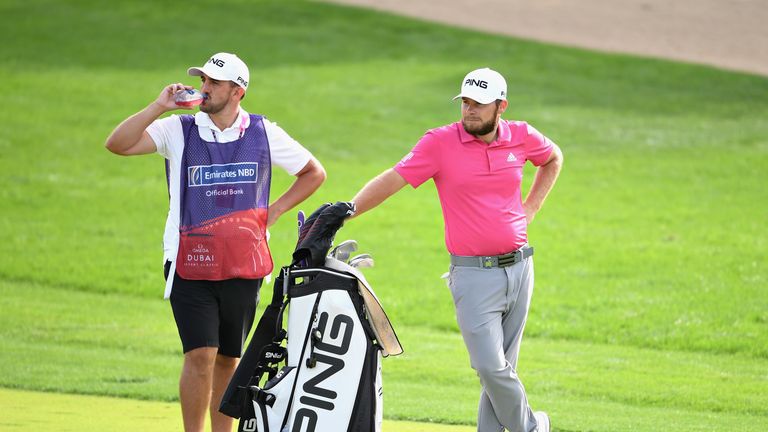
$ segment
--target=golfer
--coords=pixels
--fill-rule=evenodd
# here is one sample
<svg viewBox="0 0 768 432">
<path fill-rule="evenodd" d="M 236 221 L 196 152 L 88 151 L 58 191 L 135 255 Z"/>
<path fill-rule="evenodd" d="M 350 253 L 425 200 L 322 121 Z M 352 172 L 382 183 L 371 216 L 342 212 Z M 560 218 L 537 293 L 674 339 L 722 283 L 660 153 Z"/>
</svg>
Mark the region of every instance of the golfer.
<svg viewBox="0 0 768 432">
<path fill-rule="evenodd" d="M 235 54 L 217 53 L 201 67 L 188 68 L 188 75 L 200 77 L 200 91 L 204 98 L 196 115 L 174 115 L 158 120 L 165 113 L 178 109 L 174 96 L 193 87 L 178 83 L 166 86 L 155 101 L 117 126 L 107 140 L 106 147 L 114 153 L 126 156 L 159 152 L 166 160 L 170 205 L 164 236 L 166 287 L 182 344 L 184 356 L 179 388 L 185 432 L 202 432 L 208 409 L 213 432 L 232 431 L 232 418 L 218 413 L 220 399 L 235 369 L 253 322 L 262 278 L 272 272 L 273 264 L 267 242 L 267 229 L 284 213 L 310 196 L 325 179 L 325 170 L 312 155 L 282 129 L 262 116 L 248 113 L 239 105 L 249 86 L 249 69 Z M 291 187 L 270 204 L 271 169 L 274 164 L 296 177 Z"/>
<path fill-rule="evenodd" d="M 400 162 L 372 180 L 353 198 L 357 216 L 378 205 L 407 184 L 417 187 L 431 178 L 436 185 L 444 216 L 446 245 L 450 255 L 449 285 L 455 305 L 456 316 L 471 362 L 482 384 L 479 406 L 477 430 L 481 432 L 499 432 L 505 429 L 513 432 L 550 431 L 550 421 L 546 413 L 532 411 L 516 371 L 518 354 L 533 289 L 533 248 L 528 245 L 526 230 L 555 183 L 564 160 L 559 147 L 527 123 L 499 119 L 508 106 L 506 81 L 499 73 L 486 68 L 469 72 L 462 82 L 461 93 L 453 99 L 461 98 L 461 121 L 428 131 Z M 525 201 L 521 194 L 521 181 L 526 160 L 539 167 Z"/>
</svg>

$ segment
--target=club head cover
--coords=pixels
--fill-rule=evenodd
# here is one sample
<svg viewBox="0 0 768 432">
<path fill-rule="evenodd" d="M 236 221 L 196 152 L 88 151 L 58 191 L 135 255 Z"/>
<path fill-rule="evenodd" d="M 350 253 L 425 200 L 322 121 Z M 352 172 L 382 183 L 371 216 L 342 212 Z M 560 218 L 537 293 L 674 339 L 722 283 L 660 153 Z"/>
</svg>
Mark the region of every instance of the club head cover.
<svg viewBox="0 0 768 432">
<path fill-rule="evenodd" d="M 350 202 L 337 202 L 332 205 L 325 204 L 315 211 L 305 222 L 306 232 L 300 239 L 296 249 L 293 254 L 293 259 L 294 263 L 304 261 L 310 266 L 316 267 L 321 266 L 325 263 L 326 256 L 332 245 L 336 233 L 342 226 L 345 219 L 353 215 L 355 211 L 354 203 Z M 310 219 L 318 213 L 317 217 L 310 223 Z"/>
<path fill-rule="evenodd" d="M 299 232 L 298 238 L 296 246 L 295 251 L 299 249 L 299 245 L 300 245 L 306 236 L 312 226 L 319 216 L 324 210 L 332 205 L 331 203 L 324 203 L 309 216 L 305 219 Z"/>
</svg>

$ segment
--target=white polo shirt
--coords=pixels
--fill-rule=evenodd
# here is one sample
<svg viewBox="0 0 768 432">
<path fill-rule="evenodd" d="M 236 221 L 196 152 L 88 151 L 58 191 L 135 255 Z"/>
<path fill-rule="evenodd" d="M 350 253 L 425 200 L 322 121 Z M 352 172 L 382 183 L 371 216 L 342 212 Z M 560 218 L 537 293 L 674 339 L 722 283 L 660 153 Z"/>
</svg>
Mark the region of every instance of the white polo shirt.
<svg viewBox="0 0 768 432">
<path fill-rule="evenodd" d="M 169 161 L 169 188 L 170 202 L 164 236 L 164 261 L 175 261 L 178 252 L 179 238 L 180 208 L 180 167 L 184 146 L 184 137 L 180 118 L 177 114 L 172 116 L 154 121 L 146 130 L 155 143 L 158 153 Z M 289 175 L 294 175 L 303 169 L 312 157 L 311 153 L 292 138 L 282 128 L 264 118 L 263 123 L 269 143 L 272 166 L 282 167 Z M 195 121 L 200 136 L 204 141 L 225 143 L 239 139 L 242 128 L 247 128 L 250 124 L 249 114 L 241 108 L 238 116 L 231 126 L 222 131 L 217 127 L 206 113 L 200 112 L 195 113 Z"/>
</svg>

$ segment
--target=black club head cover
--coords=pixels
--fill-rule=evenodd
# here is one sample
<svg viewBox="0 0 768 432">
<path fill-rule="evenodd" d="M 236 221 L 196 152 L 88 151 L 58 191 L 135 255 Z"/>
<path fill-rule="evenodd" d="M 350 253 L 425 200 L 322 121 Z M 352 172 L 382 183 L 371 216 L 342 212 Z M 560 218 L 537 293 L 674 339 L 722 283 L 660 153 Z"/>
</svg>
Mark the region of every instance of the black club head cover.
<svg viewBox="0 0 768 432">
<path fill-rule="evenodd" d="M 325 204 L 317 210 L 306 220 L 296 249 L 293 255 L 294 264 L 299 263 L 315 267 L 324 265 L 326 256 L 331 246 L 336 233 L 342 226 L 345 219 L 353 215 L 355 211 L 354 202 L 337 202 L 332 205 Z"/>
<path fill-rule="evenodd" d="M 298 250 L 300 245 L 306 236 L 312 226 L 319 216 L 324 210 L 332 205 L 331 203 L 324 203 L 309 216 L 305 220 L 300 229 L 298 238 L 295 250 Z"/>
</svg>

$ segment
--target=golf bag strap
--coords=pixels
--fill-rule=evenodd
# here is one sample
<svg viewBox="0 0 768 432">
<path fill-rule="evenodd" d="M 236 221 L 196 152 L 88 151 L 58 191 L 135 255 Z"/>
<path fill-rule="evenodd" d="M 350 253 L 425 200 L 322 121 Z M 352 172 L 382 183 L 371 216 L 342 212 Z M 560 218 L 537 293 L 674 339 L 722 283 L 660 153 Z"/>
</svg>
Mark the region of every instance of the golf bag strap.
<svg viewBox="0 0 768 432">
<path fill-rule="evenodd" d="M 266 367 L 259 368 L 261 361 L 261 355 L 264 347 L 274 342 L 277 337 L 281 334 L 283 301 L 283 278 L 286 272 L 283 267 L 273 286 L 273 294 L 272 301 L 267 307 L 257 325 L 250 342 L 227 388 L 224 393 L 218 410 L 229 417 L 240 418 L 243 407 L 244 389 L 251 381 L 257 371 L 264 373 Z"/>
</svg>

